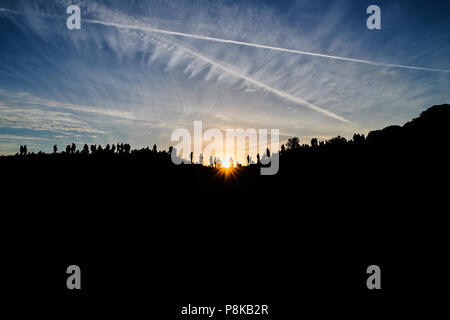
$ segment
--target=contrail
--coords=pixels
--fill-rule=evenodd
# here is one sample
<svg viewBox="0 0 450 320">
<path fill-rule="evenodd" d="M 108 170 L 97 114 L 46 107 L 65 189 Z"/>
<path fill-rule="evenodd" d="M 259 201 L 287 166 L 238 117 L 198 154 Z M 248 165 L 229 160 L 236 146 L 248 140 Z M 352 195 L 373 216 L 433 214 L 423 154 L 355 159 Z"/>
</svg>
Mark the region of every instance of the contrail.
<svg viewBox="0 0 450 320">
<path fill-rule="evenodd" d="M 318 112 L 330 117 L 348 124 L 355 125 L 355 124 L 344 118 L 331 112 L 321 108 L 307 101 L 275 88 L 271 87 L 236 70 L 231 67 L 207 57 L 196 51 L 178 43 L 178 42 L 172 40 L 171 42 L 178 46 L 178 47 L 201 60 L 237 77 L 243 79 L 280 97 Z M 293 52 L 296 51 L 291 50 L 242 42 L 201 36 L 170 31 L 141 26 L 135 26 L 89 19 L 85 19 L 82 21 L 93 24 L 99 24 L 124 29 L 130 29 L 153 32 L 157 33 L 181 36 L 226 43 L 231 43 L 264 48 L 273 49 L 280 51 Z M 7 9 L 0 8 L 0 11 L 6 11 L 11 13 L 20 14 L 19 12 Z M 314 56 L 315 54 L 307 53 Z"/>
<path fill-rule="evenodd" d="M 217 61 L 204 55 L 193 49 L 189 48 L 185 44 L 180 44 L 176 41 L 171 40 L 169 41 L 177 46 L 182 50 L 213 66 L 226 72 L 238 78 L 245 80 L 250 83 L 276 95 L 282 98 L 310 109 L 335 119 L 351 125 L 355 125 L 355 124 L 346 119 L 327 110 L 321 108 L 307 101 L 295 96 L 280 90 L 267 85 L 245 74 L 244 74 L 225 64 Z"/>
<path fill-rule="evenodd" d="M 120 28 L 138 30 L 183 37 L 202 40 L 246 46 L 271 50 L 289 53 L 312 56 L 332 59 L 367 64 L 377 66 L 393 68 L 400 68 L 426 71 L 450 73 L 450 70 L 433 68 L 420 67 L 396 64 L 385 63 L 361 59 L 352 58 L 330 55 L 318 53 L 296 50 L 247 42 L 204 36 L 179 32 L 172 31 L 149 27 L 129 25 L 90 19 L 85 19 L 82 21 L 93 24 L 98 24 Z M 18 12 L 10 9 L 0 8 L 0 11 L 16 14 L 21 14 Z"/>
<path fill-rule="evenodd" d="M 128 25 L 102 21 L 98 20 L 84 19 L 85 22 L 126 29 L 132 29 L 176 36 L 217 42 L 222 43 L 233 44 L 265 49 L 310 56 L 320 57 L 338 60 L 347 61 L 366 64 L 385 67 L 410 69 L 417 70 L 450 73 L 450 70 L 420 67 L 396 64 L 385 63 L 366 60 L 331 55 L 295 50 L 271 46 L 253 43 L 204 36 L 179 32 L 171 31 L 149 27 Z"/>
<path fill-rule="evenodd" d="M 17 11 L 4 8 L 0 8 L 0 12 L 5 12 L 15 14 L 19 14 L 19 12 L 17 12 Z"/>
</svg>

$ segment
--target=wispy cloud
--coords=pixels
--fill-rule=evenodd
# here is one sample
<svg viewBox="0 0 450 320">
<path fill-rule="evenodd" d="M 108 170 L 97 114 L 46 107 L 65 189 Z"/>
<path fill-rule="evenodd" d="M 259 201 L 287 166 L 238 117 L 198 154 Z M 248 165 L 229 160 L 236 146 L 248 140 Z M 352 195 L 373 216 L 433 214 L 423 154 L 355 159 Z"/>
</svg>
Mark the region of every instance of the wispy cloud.
<svg viewBox="0 0 450 320">
<path fill-rule="evenodd" d="M 0 109 L 1 133 L 23 137 L 46 133 L 49 139 L 98 141 L 102 143 L 121 140 L 139 146 L 156 143 L 161 147 L 168 147 L 171 130 L 180 126 L 189 128 L 193 120 L 203 120 L 205 127 L 279 128 L 282 135 L 308 137 L 350 136 L 356 131 L 361 132 L 407 121 L 432 104 L 448 102 L 450 81 L 448 72 L 432 72 L 417 69 L 390 67 L 396 65 L 449 71 L 448 57 L 450 53 L 448 24 L 437 17 L 431 23 L 420 15 L 420 8 L 408 3 L 404 11 L 386 4 L 382 15 L 386 28 L 379 32 L 368 32 L 356 13 L 354 4 L 320 0 L 313 2 L 300 0 L 286 6 L 286 11 L 275 3 L 203 1 L 151 1 L 129 2 L 77 1 L 82 10 L 82 30 L 70 31 L 65 27 L 65 7 L 73 2 L 67 0 L 30 2 L 18 0 L 9 4 L 8 9 L 22 14 L 12 14 L 1 10 L 0 16 L 8 31 L 1 34 L 0 71 L 0 100 L 4 109 Z M 37 130 L 28 133 L 20 132 L 29 127 Z M 410 16 L 414 16 L 414 23 L 406 23 Z M 363 62 L 346 60 L 354 56 Z M 354 127 L 345 120 L 359 124 Z"/>
<path fill-rule="evenodd" d="M 9 103 L 24 103 L 29 105 L 40 106 L 45 105 L 43 106 L 59 109 L 59 110 L 64 109 L 95 114 L 100 115 L 114 117 L 126 119 L 135 119 L 135 117 L 132 113 L 128 112 L 96 107 L 83 105 L 78 105 L 70 103 L 52 100 L 53 99 L 45 99 L 38 97 L 32 95 L 26 92 L 20 92 L 10 93 L 0 89 L 0 98 L 7 99 Z"/>
</svg>

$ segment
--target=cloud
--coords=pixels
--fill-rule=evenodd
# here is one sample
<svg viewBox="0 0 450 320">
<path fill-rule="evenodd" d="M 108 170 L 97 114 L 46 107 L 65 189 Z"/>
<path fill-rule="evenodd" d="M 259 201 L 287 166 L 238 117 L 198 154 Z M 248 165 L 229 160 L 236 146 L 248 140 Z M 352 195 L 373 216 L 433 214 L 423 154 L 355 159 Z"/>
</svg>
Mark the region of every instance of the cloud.
<svg viewBox="0 0 450 320">
<path fill-rule="evenodd" d="M 52 128 L 53 123 L 56 135 L 69 140 L 80 134 L 86 139 L 98 139 L 99 143 L 115 140 L 143 146 L 156 143 L 161 147 L 168 147 L 171 130 L 178 127 L 190 128 L 193 120 L 203 120 L 205 127 L 278 128 L 285 136 L 346 136 L 409 120 L 429 105 L 446 102 L 450 98 L 448 73 L 385 67 L 270 49 L 139 29 L 110 27 L 96 23 L 83 23 L 88 19 L 123 25 L 145 27 L 248 43 L 340 57 L 360 57 L 368 61 L 383 61 L 414 66 L 433 66 L 448 69 L 447 57 L 450 53 L 444 41 L 448 28 L 437 31 L 420 17 L 414 20 L 418 32 L 402 31 L 403 20 L 401 14 L 394 21 L 400 21 L 391 27 L 397 32 L 365 33 L 352 4 L 322 5 L 300 0 L 288 6 L 288 16 L 275 4 L 240 2 L 226 3 L 219 1 L 168 1 L 137 2 L 131 7 L 128 2 L 109 2 L 107 6 L 98 1 L 78 1 L 82 11 L 82 31 L 68 31 L 65 27 L 65 6 L 73 3 L 66 1 L 50 2 L 37 0 L 37 4 L 26 1 L 11 2 L 11 8 L 24 13 L 7 18 L 9 31 L 0 36 L 7 49 L 0 51 L 0 86 L 8 96 L 1 101 L 9 107 L 15 107 L 18 115 L 11 111 L 7 117 L 15 116 L 15 126 L 27 126 L 27 117 L 34 128 Z M 308 107 L 305 102 L 360 125 L 353 126 Z M 97 130 L 102 133 L 62 131 L 65 120 L 67 127 Z M 42 110 L 39 116 L 23 109 Z M 384 21 L 388 22 L 391 10 L 386 10 Z M 13 97 L 23 91 L 32 96 Z M 9 127 L 2 125 L 3 133 Z"/>
<path fill-rule="evenodd" d="M 0 140 L 14 141 L 16 140 L 35 141 L 50 141 L 50 139 L 41 137 L 29 136 L 24 136 L 8 134 L 0 134 Z"/>
<path fill-rule="evenodd" d="M 58 109 L 65 109 L 75 111 L 91 113 L 97 115 L 107 116 L 125 119 L 135 119 L 135 117 L 132 113 L 128 112 L 108 109 L 90 106 L 82 105 L 78 105 L 70 103 L 52 100 L 53 99 L 45 99 L 38 97 L 32 95 L 26 92 L 21 92 L 9 93 L 4 91 L 0 89 L 0 99 L 2 95 L 6 99 L 11 103 L 25 103 L 29 105 L 33 105 L 37 106 L 42 105 Z"/>
</svg>

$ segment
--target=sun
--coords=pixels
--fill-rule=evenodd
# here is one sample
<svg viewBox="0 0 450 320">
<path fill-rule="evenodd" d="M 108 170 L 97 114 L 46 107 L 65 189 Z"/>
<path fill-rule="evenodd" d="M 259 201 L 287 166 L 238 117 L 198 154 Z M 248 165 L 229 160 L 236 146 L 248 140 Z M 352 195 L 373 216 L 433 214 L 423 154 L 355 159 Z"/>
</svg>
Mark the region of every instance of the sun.
<svg viewBox="0 0 450 320">
<path fill-rule="evenodd" d="M 220 180 L 228 183 L 231 182 L 235 182 L 238 180 L 238 176 L 242 173 L 242 168 L 234 165 L 233 160 L 227 160 L 218 164 L 216 172 L 214 175 L 214 177 Z"/>
<path fill-rule="evenodd" d="M 223 161 L 222 163 L 222 167 L 225 168 L 230 168 L 231 164 L 230 162 L 226 160 L 227 161 Z"/>
</svg>

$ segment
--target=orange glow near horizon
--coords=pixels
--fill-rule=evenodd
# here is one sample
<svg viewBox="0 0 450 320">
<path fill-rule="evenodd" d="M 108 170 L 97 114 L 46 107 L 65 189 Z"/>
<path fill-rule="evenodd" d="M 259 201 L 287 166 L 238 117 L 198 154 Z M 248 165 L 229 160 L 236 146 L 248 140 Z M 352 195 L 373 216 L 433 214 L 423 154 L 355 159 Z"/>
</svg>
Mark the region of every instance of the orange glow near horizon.
<svg viewBox="0 0 450 320">
<path fill-rule="evenodd" d="M 227 162 L 222 162 L 221 166 L 217 168 L 216 167 L 216 172 L 215 177 L 219 179 L 219 180 L 231 182 L 237 180 L 238 177 L 241 173 L 241 168 L 233 166 L 230 162 L 226 161 Z"/>
</svg>

